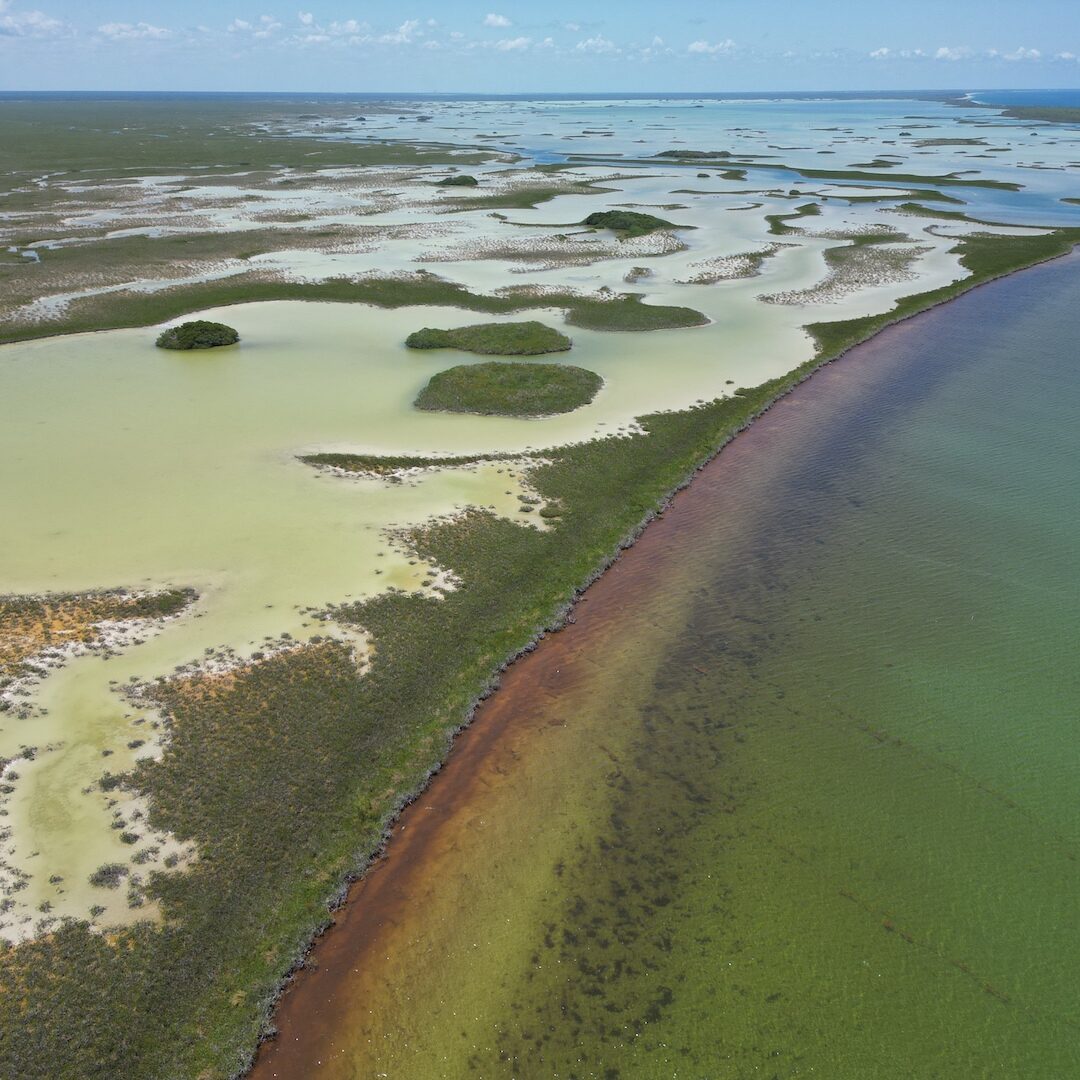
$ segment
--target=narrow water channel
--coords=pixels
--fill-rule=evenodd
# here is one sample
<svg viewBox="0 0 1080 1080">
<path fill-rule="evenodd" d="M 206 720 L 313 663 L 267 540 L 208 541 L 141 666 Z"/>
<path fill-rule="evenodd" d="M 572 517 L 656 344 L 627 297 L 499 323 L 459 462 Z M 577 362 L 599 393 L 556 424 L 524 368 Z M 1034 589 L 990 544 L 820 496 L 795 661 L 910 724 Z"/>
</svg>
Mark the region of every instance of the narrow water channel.
<svg viewBox="0 0 1080 1080">
<path fill-rule="evenodd" d="M 1080 759 L 1080 486 L 1080 376 L 1074 343 L 1080 338 L 1080 260 L 1071 258 L 998 282 L 885 333 L 816 376 L 736 440 L 587 595 L 572 624 L 510 670 L 429 790 L 400 820 L 387 857 L 361 882 L 278 1013 L 279 1038 L 263 1048 L 255 1077 L 728 1078 L 1060 1078 L 1080 1072 L 1080 802 L 1075 791 Z"/>
</svg>

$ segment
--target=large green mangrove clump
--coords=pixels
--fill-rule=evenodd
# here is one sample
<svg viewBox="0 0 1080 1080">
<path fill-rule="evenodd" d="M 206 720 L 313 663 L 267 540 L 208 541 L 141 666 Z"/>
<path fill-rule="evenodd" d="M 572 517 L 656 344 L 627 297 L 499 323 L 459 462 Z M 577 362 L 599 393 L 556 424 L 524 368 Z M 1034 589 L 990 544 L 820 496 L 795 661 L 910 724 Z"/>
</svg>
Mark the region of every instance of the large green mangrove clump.
<svg viewBox="0 0 1080 1080">
<path fill-rule="evenodd" d="M 522 417 L 542 416 L 568 412 L 591 402 L 604 382 L 595 372 L 573 366 L 504 362 L 490 362 L 481 364 L 458 366 L 436 374 L 414 401 L 418 409 Z"/>
<path fill-rule="evenodd" d="M 421 349 L 454 348 L 483 355 L 536 355 L 570 350 L 572 342 L 566 335 L 538 321 L 478 324 L 447 330 L 426 327 L 409 335 L 405 343 L 409 348 Z"/>
<path fill-rule="evenodd" d="M 206 349 L 236 344 L 240 340 L 238 332 L 225 324 L 204 320 L 195 320 L 167 329 L 157 338 L 156 345 L 161 348 L 177 350 L 187 350 Z"/>
<path fill-rule="evenodd" d="M 451 187 L 455 186 L 464 187 L 476 187 L 479 182 L 475 176 L 464 174 L 449 176 L 437 182 L 438 186 L 446 186 Z"/>
<path fill-rule="evenodd" d="M 653 215 L 627 210 L 613 210 L 591 213 L 582 223 L 587 226 L 610 229 L 621 234 L 622 240 L 649 234 L 654 231 L 679 227 L 670 222 Z"/>
</svg>

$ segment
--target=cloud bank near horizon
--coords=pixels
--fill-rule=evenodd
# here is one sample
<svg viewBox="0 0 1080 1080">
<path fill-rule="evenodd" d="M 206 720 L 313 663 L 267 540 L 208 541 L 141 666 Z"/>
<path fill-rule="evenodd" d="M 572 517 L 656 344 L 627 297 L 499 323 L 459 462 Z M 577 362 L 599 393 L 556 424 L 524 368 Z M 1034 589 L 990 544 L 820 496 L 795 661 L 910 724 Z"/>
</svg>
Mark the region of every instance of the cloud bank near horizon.
<svg viewBox="0 0 1080 1080">
<path fill-rule="evenodd" d="M 495 10 L 451 2 L 390 19 L 401 6 L 368 2 L 362 19 L 341 2 L 286 12 L 277 8 L 250 10 L 239 0 L 231 14 L 223 15 L 221 6 L 198 0 L 181 6 L 148 2 L 137 4 L 139 18 L 132 18 L 131 4 L 116 0 L 114 19 L 88 19 L 84 6 L 72 0 L 0 0 L 0 85 L 7 89 L 310 89 L 491 91 L 601 89 L 634 90 L 929 88 L 967 86 L 1074 86 L 1080 83 L 1080 16 L 1065 8 L 1054 22 L 1054 2 L 1045 3 L 1047 18 L 988 28 L 985 19 L 970 22 L 984 40 L 943 35 L 963 25 L 962 20 L 924 22 L 915 42 L 908 19 L 902 38 L 881 40 L 889 28 L 879 20 L 867 25 L 787 5 L 815 23 L 811 32 L 787 18 L 771 18 L 766 32 L 745 13 L 705 18 L 678 0 L 663 9 L 630 2 L 613 18 L 605 5 L 548 5 L 513 6 Z"/>
</svg>

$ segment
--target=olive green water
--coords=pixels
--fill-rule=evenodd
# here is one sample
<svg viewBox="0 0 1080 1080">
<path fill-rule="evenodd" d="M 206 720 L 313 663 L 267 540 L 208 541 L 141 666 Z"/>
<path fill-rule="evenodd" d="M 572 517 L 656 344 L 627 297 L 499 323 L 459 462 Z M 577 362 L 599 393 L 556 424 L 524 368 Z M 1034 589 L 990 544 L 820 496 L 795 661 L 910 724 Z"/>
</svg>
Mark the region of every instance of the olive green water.
<svg viewBox="0 0 1080 1080">
<path fill-rule="evenodd" d="M 486 777 L 421 884 L 402 897 L 400 915 L 324 1014 L 332 1030 L 311 1056 L 310 1075 L 351 1077 L 862 1078 L 1005 1078 L 1055 1080 L 1080 1074 L 1080 830 L 1077 643 L 1080 636 L 1080 506 L 1074 472 L 1080 451 L 1080 373 L 1075 364 L 1080 263 L 1072 259 L 980 290 L 860 351 L 863 371 L 837 366 L 818 392 L 779 407 L 767 440 L 686 497 L 696 505 L 653 581 L 627 596 L 623 620 L 565 669 L 569 685 L 537 688 L 548 722 L 510 751 L 514 766 Z"/>
</svg>

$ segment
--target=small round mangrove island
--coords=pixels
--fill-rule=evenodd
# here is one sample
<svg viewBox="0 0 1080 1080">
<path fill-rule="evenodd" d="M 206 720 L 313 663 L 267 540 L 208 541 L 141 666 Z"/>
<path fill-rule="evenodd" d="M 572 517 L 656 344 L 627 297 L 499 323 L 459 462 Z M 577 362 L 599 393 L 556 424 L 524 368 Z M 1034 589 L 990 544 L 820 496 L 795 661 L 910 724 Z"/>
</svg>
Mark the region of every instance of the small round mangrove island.
<svg viewBox="0 0 1080 1080">
<path fill-rule="evenodd" d="M 410 335 L 405 343 L 408 348 L 421 349 L 454 348 L 483 355 L 535 355 L 566 351 L 571 348 L 572 343 L 569 337 L 538 321 L 479 324 L 447 330 L 426 327 Z"/>
<path fill-rule="evenodd" d="M 478 186 L 479 182 L 475 176 L 464 174 L 449 176 L 437 182 L 438 186 L 448 186 L 473 187 Z"/>
<path fill-rule="evenodd" d="M 238 332 L 233 328 L 221 323 L 204 320 L 195 320 L 164 330 L 156 340 L 157 347 L 174 350 L 197 350 L 214 348 L 236 344 L 240 339 Z"/>
<path fill-rule="evenodd" d="M 581 223 L 587 226 L 609 229 L 619 234 L 622 239 L 629 239 L 645 235 L 661 229 L 670 229 L 682 227 L 654 215 L 626 210 L 613 210 L 592 213 Z"/>
<path fill-rule="evenodd" d="M 522 417 L 535 417 L 569 412 L 591 402 L 603 384 L 601 377 L 594 372 L 574 366 L 509 362 L 488 362 L 480 364 L 458 366 L 436 374 L 418 396 L 414 404 L 422 410 Z"/>
</svg>

